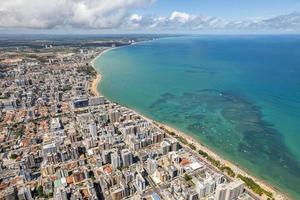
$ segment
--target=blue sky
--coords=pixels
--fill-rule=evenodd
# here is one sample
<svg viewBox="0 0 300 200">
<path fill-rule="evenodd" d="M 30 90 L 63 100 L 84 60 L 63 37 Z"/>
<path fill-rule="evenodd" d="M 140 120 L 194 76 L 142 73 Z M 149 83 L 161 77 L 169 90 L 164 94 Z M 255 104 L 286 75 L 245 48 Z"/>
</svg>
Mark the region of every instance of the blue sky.
<svg viewBox="0 0 300 200">
<path fill-rule="evenodd" d="M 250 18 L 265 17 L 269 17 L 277 15 L 285 14 L 296 11 L 300 11 L 300 0 L 158 0 L 152 7 L 142 10 L 141 13 L 160 15 L 167 15 L 175 10 L 183 12 L 212 16 L 229 19 L 241 19 Z"/>
<path fill-rule="evenodd" d="M 33 32 L 75 32 L 108 33 L 112 32 L 123 33 L 133 32 L 154 33 L 220 33 L 294 33 L 300 34 L 300 0 L 62 0 L 49 0 L 45 1 L 39 0 L 1 0 L 0 13 L 0 32 L 18 32 L 22 31 Z"/>
</svg>

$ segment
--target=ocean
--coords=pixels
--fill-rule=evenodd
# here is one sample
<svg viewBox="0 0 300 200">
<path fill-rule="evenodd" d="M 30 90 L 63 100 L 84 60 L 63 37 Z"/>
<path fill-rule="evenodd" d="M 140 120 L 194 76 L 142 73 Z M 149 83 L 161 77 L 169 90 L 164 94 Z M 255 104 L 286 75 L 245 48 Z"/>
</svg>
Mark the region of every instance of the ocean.
<svg viewBox="0 0 300 200">
<path fill-rule="evenodd" d="M 105 54 L 96 60 L 96 67 L 102 75 L 101 83 L 98 87 L 102 94 L 111 100 L 127 106 L 153 119 L 169 125 L 192 136 L 225 158 L 237 164 L 254 175 L 261 178 L 296 199 L 300 199 L 300 36 L 197 36 L 165 38 L 114 49 Z"/>
</svg>

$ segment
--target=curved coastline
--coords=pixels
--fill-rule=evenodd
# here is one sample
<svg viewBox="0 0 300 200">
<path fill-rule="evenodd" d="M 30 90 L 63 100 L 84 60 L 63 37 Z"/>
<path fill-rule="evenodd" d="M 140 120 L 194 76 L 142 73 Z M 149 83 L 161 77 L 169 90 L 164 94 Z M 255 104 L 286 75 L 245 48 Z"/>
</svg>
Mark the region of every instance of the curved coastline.
<svg viewBox="0 0 300 200">
<path fill-rule="evenodd" d="M 254 175 L 246 169 L 242 168 L 237 164 L 233 162 L 226 159 L 218 154 L 210 148 L 202 144 L 200 140 L 195 138 L 189 134 L 182 132 L 170 125 L 159 122 L 148 117 L 142 114 L 131 108 L 128 108 L 143 117 L 147 120 L 155 124 L 159 127 L 162 127 L 170 132 L 174 132 L 178 136 L 182 137 L 196 146 L 197 150 L 201 150 L 209 154 L 213 158 L 219 161 L 229 167 L 237 174 L 251 178 L 264 189 L 273 193 L 273 197 L 277 200 L 277 199 L 282 200 L 292 199 L 288 194 L 283 192 L 279 189 L 269 183 Z M 97 75 L 92 82 L 91 87 L 91 91 L 93 95 L 98 96 L 103 96 L 98 88 L 101 82 L 101 79 L 103 75 L 96 66 L 96 60 L 101 58 L 104 54 L 112 50 L 117 48 L 128 47 L 127 44 L 126 46 L 116 47 L 110 47 L 102 51 L 99 55 L 94 58 L 91 62 L 92 67 L 97 71 Z M 265 198 L 257 195 L 258 198 L 262 199 L 266 199 L 268 198 L 264 195 Z M 138 44 L 142 42 L 138 42 L 130 45 Z M 125 104 L 121 106 L 127 107 Z M 110 99 L 109 98 L 105 96 L 106 99 Z M 151 41 L 146 41 L 149 42 Z"/>
<path fill-rule="evenodd" d="M 97 75 L 93 80 L 90 87 L 91 87 L 90 90 L 91 88 L 91 93 L 95 96 L 101 96 L 101 94 L 99 90 L 98 91 L 98 86 L 100 83 L 102 76 L 100 72 L 99 72 L 95 66 L 96 64 L 96 60 L 102 56 L 104 54 L 113 49 L 115 48 L 108 48 L 104 50 L 98 55 L 90 62 L 91 66 L 94 68 L 97 73 Z"/>
</svg>

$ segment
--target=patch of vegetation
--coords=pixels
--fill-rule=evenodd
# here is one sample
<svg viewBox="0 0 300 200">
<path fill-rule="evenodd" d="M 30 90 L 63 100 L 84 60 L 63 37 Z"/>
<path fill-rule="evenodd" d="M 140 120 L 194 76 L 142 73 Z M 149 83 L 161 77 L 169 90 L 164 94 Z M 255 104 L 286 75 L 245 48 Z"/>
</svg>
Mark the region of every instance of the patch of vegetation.
<svg viewBox="0 0 300 200">
<path fill-rule="evenodd" d="M 175 136 L 176 135 L 175 132 L 171 131 L 173 132 L 169 132 L 169 133 L 171 136 Z"/>
<path fill-rule="evenodd" d="M 9 158 L 14 160 L 15 159 L 18 157 L 17 155 L 12 153 Z"/>
<path fill-rule="evenodd" d="M 16 136 L 18 137 L 22 137 L 24 135 L 24 131 L 25 127 L 23 125 L 22 127 L 17 129 L 16 132 Z"/>
<path fill-rule="evenodd" d="M 115 127 L 115 133 L 118 135 L 122 135 L 122 132 L 117 128 L 119 127 Z"/>
<path fill-rule="evenodd" d="M 261 196 L 261 195 L 266 194 L 269 198 L 273 198 L 273 194 L 271 192 L 264 189 L 259 185 L 252 179 L 248 177 L 240 175 L 239 173 L 237 177 L 244 181 L 247 187 L 248 187 L 254 192 Z"/>
<path fill-rule="evenodd" d="M 122 171 L 124 169 L 122 168 L 124 167 L 120 166 L 116 168 L 118 169 L 116 170 Z"/>
<path fill-rule="evenodd" d="M 233 177 L 237 176 L 236 175 L 233 170 L 229 167 L 225 165 L 222 165 L 222 167 L 221 165 L 219 169 L 224 172 L 225 171 L 229 176 Z"/>
<path fill-rule="evenodd" d="M 233 170 L 229 167 L 225 165 L 223 165 L 217 160 L 211 157 L 205 152 L 201 150 L 198 150 L 198 153 L 205 158 L 210 162 L 216 167 L 222 171 L 222 172 L 226 172 L 229 176 L 233 177 L 237 176 L 236 175 Z"/>
<path fill-rule="evenodd" d="M 192 178 L 190 175 L 186 174 L 185 175 L 184 177 L 185 181 L 190 181 Z"/>
<path fill-rule="evenodd" d="M 91 76 L 96 76 L 97 74 L 96 70 L 91 66 L 89 65 L 85 65 L 87 66 L 82 66 L 78 67 L 77 71 L 83 73 L 84 73 Z"/>
<path fill-rule="evenodd" d="M 189 148 L 193 149 L 191 150 L 196 150 L 196 146 L 195 145 L 190 143 L 189 145 L 188 143 Z"/>
<path fill-rule="evenodd" d="M 177 139 L 178 141 L 185 145 L 188 145 L 189 144 L 187 140 L 184 138 L 180 136 L 178 136 Z"/>
<path fill-rule="evenodd" d="M 207 160 L 211 163 L 215 166 L 215 167 L 220 168 L 221 164 L 221 162 L 220 161 L 213 158 L 209 156 L 208 155 Z"/>
<path fill-rule="evenodd" d="M 201 150 L 198 150 L 198 153 L 202 156 L 206 158 L 208 157 L 208 154 L 205 152 Z"/>
<path fill-rule="evenodd" d="M 36 188 L 35 189 L 33 192 L 33 196 L 36 200 L 37 197 L 38 199 L 45 198 L 49 198 L 53 196 L 53 193 L 51 193 L 48 195 L 45 194 L 43 190 L 43 188 L 41 185 Z"/>
<path fill-rule="evenodd" d="M 68 85 L 63 88 L 59 90 L 63 92 L 69 91 L 73 88 L 69 85 Z"/>
<path fill-rule="evenodd" d="M 43 188 L 41 185 L 37 187 L 37 193 L 39 198 L 40 198 L 44 197 Z"/>
</svg>

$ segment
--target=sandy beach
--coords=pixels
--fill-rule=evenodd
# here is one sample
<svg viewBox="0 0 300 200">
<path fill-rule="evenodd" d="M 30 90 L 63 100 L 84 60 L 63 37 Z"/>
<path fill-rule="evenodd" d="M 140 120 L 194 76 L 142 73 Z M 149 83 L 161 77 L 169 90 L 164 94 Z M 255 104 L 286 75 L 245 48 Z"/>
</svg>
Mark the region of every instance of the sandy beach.
<svg viewBox="0 0 300 200">
<path fill-rule="evenodd" d="M 91 86 L 91 93 L 95 96 L 100 96 L 100 93 L 98 89 L 97 88 L 97 87 L 101 80 L 101 75 L 98 73 L 95 79 L 92 81 Z"/>
<path fill-rule="evenodd" d="M 101 80 L 101 75 L 97 69 L 96 70 L 95 64 L 96 60 L 104 54 L 109 51 L 113 49 L 114 48 L 107 48 L 105 49 L 97 56 L 90 62 L 91 66 L 97 71 L 97 75 L 93 80 L 91 83 L 90 90 L 91 88 L 91 93 L 95 96 L 99 96 L 101 95 L 98 89 L 98 86 Z"/>
<path fill-rule="evenodd" d="M 236 174 L 240 174 L 251 178 L 264 189 L 273 193 L 273 197 L 277 200 L 285 200 L 290 199 L 286 195 L 282 193 L 277 189 L 264 181 L 254 176 L 253 176 L 245 170 L 242 169 L 236 164 L 223 158 L 213 151 L 207 147 L 203 145 L 199 141 L 195 139 L 191 136 L 176 129 L 172 127 L 153 120 L 133 110 L 136 113 L 140 115 L 147 120 L 153 123 L 158 125 L 158 128 L 162 127 L 170 132 L 174 132 L 177 135 L 184 138 L 185 139 L 190 143 L 196 146 L 197 149 L 195 151 L 201 150 L 209 154 L 209 156 L 210 156 L 219 161 L 223 164 L 231 168 Z M 98 74 L 91 84 L 91 92 L 96 96 L 100 96 L 100 93 L 97 88 L 101 80 L 101 76 L 100 71 L 96 69 L 95 64 L 95 60 L 97 59 L 105 53 L 113 49 L 114 48 L 108 48 L 103 51 L 96 57 L 91 61 L 91 65 L 95 68 L 98 73 Z M 261 199 L 265 199 L 269 198 L 265 195 L 261 196 L 257 196 Z"/>
</svg>

